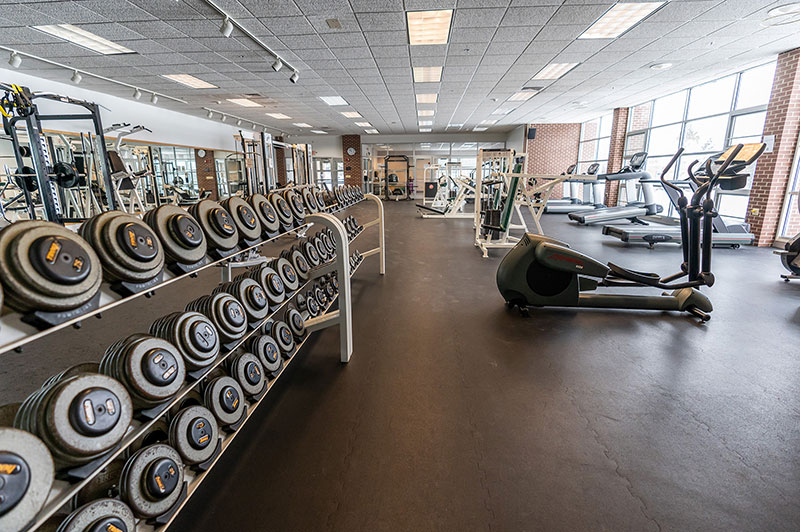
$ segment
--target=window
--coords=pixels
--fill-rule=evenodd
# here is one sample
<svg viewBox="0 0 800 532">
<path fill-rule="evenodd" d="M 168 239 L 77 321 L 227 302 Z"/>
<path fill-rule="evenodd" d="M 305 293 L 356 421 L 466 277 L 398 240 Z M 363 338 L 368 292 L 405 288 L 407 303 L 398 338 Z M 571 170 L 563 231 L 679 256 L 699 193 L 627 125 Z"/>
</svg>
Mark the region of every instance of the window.
<svg viewBox="0 0 800 532">
<path fill-rule="evenodd" d="M 597 172 L 601 174 L 606 172 L 608 158 L 610 145 L 610 138 L 613 118 L 613 114 L 608 114 L 596 119 L 585 122 L 581 124 L 581 134 L 579 148 L 577 173 L 584 173 L 590 165 L 596 163 L 601 165 Z"/>
<path fill-rule="evenodd" d="M 736 106 L 736 110 L 760 106 L 764 106 L 768 103 L 770 96 L 776 63 L 772 62 L 749 70 L 742 73 L 739 86 L 737 93 Z"/>
<path fill-rule="evenodd" d="M 800 230 L 800 205 L 797 203 L 800 198 L 800 139 L 795 150 L 795 158 L 786 197 L 784 203 L 783 214 L 778 234 L 778 238 L 787 239 L 794 237 Z"/>
</svg>

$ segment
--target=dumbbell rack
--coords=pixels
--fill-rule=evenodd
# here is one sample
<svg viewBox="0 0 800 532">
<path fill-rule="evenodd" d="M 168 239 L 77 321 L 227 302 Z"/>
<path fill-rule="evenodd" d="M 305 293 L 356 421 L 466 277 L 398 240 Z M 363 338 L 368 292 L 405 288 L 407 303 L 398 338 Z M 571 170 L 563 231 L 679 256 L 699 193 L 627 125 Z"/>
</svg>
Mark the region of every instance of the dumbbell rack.
<svg viewBox="0 0 800 532">
<path fill-rule="evenodd" d="M 283 302 L 233 345 L 229 345 L 203 373 L 185 384 L 172 399 L 162 405 L 143 422 L 129 431 L 118 446 L 104 456 L 67 473 L 72 482 L 56 480 L 46 503 L 26 531 L 32 532 L 42 526 L 107 466 L 121 457 L 130 446 L 146 434 L 174 407 L 193 390 L 199 387 L 204 377 L 219 367 L 251 337 L 260 331 L 263 324 L 278 317 L 295 298 L 311 286 L 316 279 L 330 273 L 336 273 L 339 284 L 339 292 L 319 316 L 306 320 L 306 336 L 296 345 L 294 353 L 272 377 L 264 391 L 256 398 L 246 400 L 247 404 L 242 418 L 231 432 L 221 431 L 218 450 L 212 458 L 198 470 L 185 466 L 186 480 L 183 488 L 186 493 L 172 509 L 160 519 L 148 522 L 140 520 L 137 525 L 137 532 L 163 531 L 167 529 L 214 465 L 258 407 L 314 331 L 337 325 L 340 327 L 340 360 L 348 363 L 353 351 L 352 328 L 352 304 L 350 279 L 357 269 L 349 266 L 350 240 L 342 222 L 332 214 L 364 201 L 360 200 L 348 205 L 334 205 L 322 212 L 306 216 L 305 224 L 240 251 L 224 259 L 211 261 L 190 273 L 177 276 L 164 270 L 164 280 L 150 291 L 187 278 L 196 277 L 196 273 L 206 268 L 222 264 L 237 255 L 243 254 L 281 237 L 303 232 L 316 223 L 332 230 L 337 252 L 334 260 L 315 268 L 306 282 L 301 285 Z M 104 283 L 101 293 L 100 305 L 96 309 L 53 327 L 40 331 L 22 322 L 19 314 L 13 313 L 0 317 L 0 354 L 37 340 L 145 294 L 141 292 L 125 298 L 114 292 Z M 378 217 L 364 226 L 379 225 L 379 246 L 368 253 L 380 255 L 380 273 L 385 274 L 385 260 L 383 206 L 379 198 L 368 194 L 364 198 L 374 201 L 378 208 Z M 331 309 L 338 299 L 338 310 Z"/>
</svg>

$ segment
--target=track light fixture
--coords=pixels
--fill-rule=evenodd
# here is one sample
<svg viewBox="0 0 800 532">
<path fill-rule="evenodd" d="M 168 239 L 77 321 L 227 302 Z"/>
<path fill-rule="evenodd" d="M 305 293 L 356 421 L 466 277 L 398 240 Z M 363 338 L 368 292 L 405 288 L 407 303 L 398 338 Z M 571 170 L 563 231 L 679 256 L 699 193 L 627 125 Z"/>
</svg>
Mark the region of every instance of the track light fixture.
<svg viewBox="0 0 800 532">
<path fill-rule="evenodd" d="M 142 94 L 139 88 L 135 88 L 132 97 L 137 100 L 141 99 Z"/>
<path fill-rule="evenodd" d="M 299 79 L 299 73 L 298 71 L 294 71 L 294 72 L 290 78 L 290 81 L 293 83 L 297 83 Z"/>
<path fill-rule="evenodd" d="M 226 115 L 222 115 L 221 117 L 221 121 L 224 122 L 227 120 L 227 116 Z"/>
<path fill-rule="evenodd" d="M 272 65 L 273 70 L 277 72 L 280 71 L 283 66 L 283 62 L 280 58 L 276 58 L 275 62 Z"/>
<path fill-rule="evenodd" d="M 12 67 L 17 68 L 21 65 L 22 61 L 22 57 L 16 52 L 12 52 L 11 54 L 8 62 Z"/>
<path fill-rule="evenodd" d="M 207 118 L 209 119 L 213 118 L 213 112 L 209 110 L 207 113 Z"/>
<path fill-rule="evenodd" d="M 220 33 L 227 38 L 231 36 L 234 28 L 233 24 L 229 17 L 226 17 L 224 20 L 222 25 L 220 29 Z"/>
<path fill-rule="evenodd" d="M 76 70 L 72 73 L 71 79 L 72 83 L 77 84 L 81 83 L 82 78 L 81 74 Z"/>
<path fill-rule="evenodd" d="M 158 97 L 155 93 L 151 95 L 150 102 L 155 105 L 158 101 Z"/>
<path fill-rule="evenodd" d="M 240 119 L 238 120 L 237 120 L 236 124 L 237 126 L 241 126 L 242 124 L 242 120 Z"/>
</svg>

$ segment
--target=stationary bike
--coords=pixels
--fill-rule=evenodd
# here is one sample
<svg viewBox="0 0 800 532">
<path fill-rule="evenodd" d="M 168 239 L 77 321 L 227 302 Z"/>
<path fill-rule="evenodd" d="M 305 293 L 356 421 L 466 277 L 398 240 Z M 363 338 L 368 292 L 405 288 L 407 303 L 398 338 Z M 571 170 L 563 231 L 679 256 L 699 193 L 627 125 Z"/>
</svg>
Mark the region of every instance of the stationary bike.
<svg viewBox="0 0 800 532">
<path fill-rule="evenodd" d="M 504 258 L 498 268 L 496 276 L 498 289 L 509 307 L 518 306 L 524 313 L 528 306 L 540 307 L 545 306 L 638 309 L 687 312 L 707 322 L 713 309 L 710 300 L 697 288 L 714 285 L 714 276 L 711 271 L 713 218 L 717 215 L 711 193 L 743 147 L 740 143 L 722 155 L 724 162 L 715 170 L 710 159 L 706 164 L 706 181 L 700 185 L 689 200 L 680 188 L 666 180 L 665 176 L 683 152 L 683 147 L 677 152 L 663 170 L 660 179 L 664 186 L 676 189 L 680 196 L 678 201 L 682 241 L 683 259 L 680 272 L 662 278 L 657 274 L 630 270 L 612 263 L 604 264 L 586 255 L 570 249 L 568 244 L 540 235 L 527 233 Z M 584 294 L 599 287 L 652 287 L 673 291 L 660 295 L 602 294 Z M 686 281 L 677 281 L 687 276 Z"/>
</svg>

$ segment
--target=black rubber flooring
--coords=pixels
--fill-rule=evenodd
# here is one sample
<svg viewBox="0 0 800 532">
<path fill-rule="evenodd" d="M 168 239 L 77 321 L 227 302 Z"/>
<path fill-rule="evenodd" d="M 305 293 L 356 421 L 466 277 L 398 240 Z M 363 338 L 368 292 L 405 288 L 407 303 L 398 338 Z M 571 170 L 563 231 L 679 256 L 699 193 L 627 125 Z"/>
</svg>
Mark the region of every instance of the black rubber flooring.
<svg viewBox="0 0 800 532">
<path fill-rule="evenodd" d="M 527 318 L 506 310 L 493 282 L 501 251 L 484 260 L 472 245 L 470 220 L 421 220 L 410 202 L 387 204 L 387 276 L 377 276 L 377 260 L 369 257 L 353 282 L 355 351 L 349 365 L 339 363 L 337 330 L 319 332 L 241 433 L 173 525 L 174 530 L 396 531 L 651 530 L 799 530 L 800 521 L 800 284 L 783 284 L 779 260 L 767 249 L 715 250 L 716 285 L 707 291 L 715 306 L 712 322 L 701 324 L 685 315 L 646 312 L 540 309 Z M 112 315 L 54 346 L 45 346 L 3 360 L 20 365 L 0 367 L 1 382 L 55 372 L 41 367 L 50 351 L 64 360 L 104 348 L 124 326 L 145 324 L 183 302 L 185 294 L 176 290 L 150 299 L 145 316 Z M 625 247 L 593 227 L 576 227 L 559 215 L 545 216 L 545 232 L 591 255 L 636 269 L 670 273 L 678 270 L 679 248 Z M 354 246 L 364 251 L 374 238 L 365 233 Z"/>
</svg>

